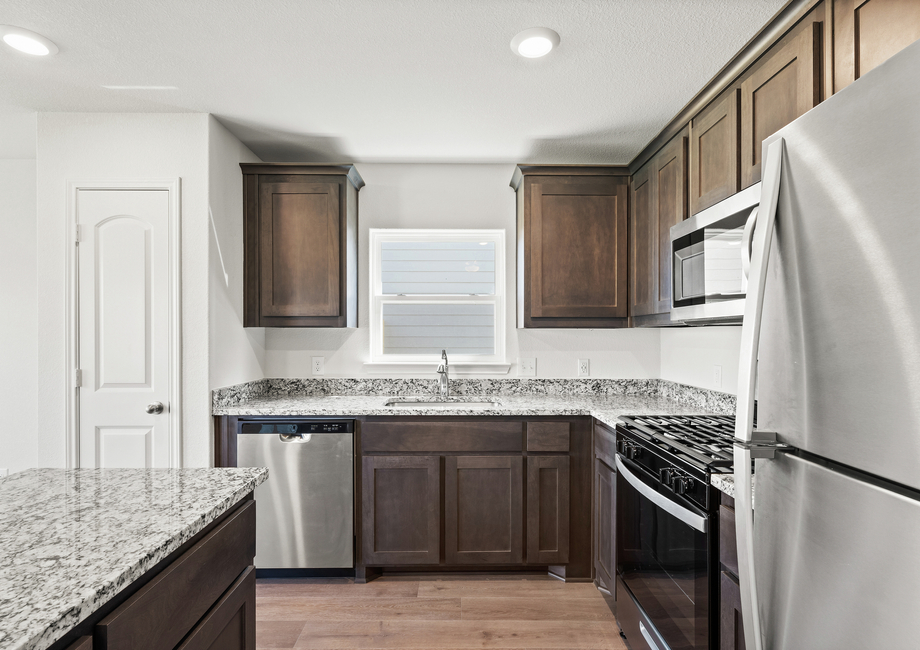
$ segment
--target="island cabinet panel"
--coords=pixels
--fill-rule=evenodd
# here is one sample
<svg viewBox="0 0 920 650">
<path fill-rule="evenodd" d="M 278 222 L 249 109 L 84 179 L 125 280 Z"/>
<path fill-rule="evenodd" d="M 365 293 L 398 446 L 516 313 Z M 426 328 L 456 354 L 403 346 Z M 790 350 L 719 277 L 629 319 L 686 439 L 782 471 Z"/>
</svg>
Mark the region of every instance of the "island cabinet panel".
<svg viewBox="0 0 920 650">
<path fill-rule="evenodd" d="M 740 178 L 739 173 L 740 156 L 739 145 L 739 113 L 740 89 L 731 88 L 692 121 L 690 133 L 690 213 L 694 214 L 713 205 L 739 191 Z"/>
<path fill-rule="evenodd" d="M 741 83 L 741 189 L 747 187 L 761 180 L 762 141 L 821 102 L 822 86 L 822 47 L 823 23 L 818 21 L 805 21 L 787 38 L 779 42 L 767 51 Z"/>
<path fill-rule="evenodd" d="M 337 165 L 242 163 L 244 194 L 244 326 L 249 327 L 357 327 L 357 194 L 363 182 L 352 165 Z"/>
<path fill-rule="evenodd" d="M 256 604 L 255 577 L 255 567 L 249 567 L 228 590 L 176 650 L 247 650 L 256 648 L 255 635 L 255 608 Z"/>
<path fill-rule="evenodd" d="M 523 459 L 519 456 L 478 457 L 453 456 L 445 458 L 445 559 L 448 564 L 520 564 L 523 558 Z"/>
<path fill-rule="evenodd" d="M 634 175 L 632 185 L 630 235 L 630 268 L 631 288 L 630 307 L 633 327 L 670 325 L 670 308 L 672 288 L 671 274 L 670 228 L 686 218 L 688 207 L 688 143 L 689 129 L 684 129 Z"/>
<path fill-rule="evenodd" d="M 834 88 L 837 92 L 873 69 L 904 48 L 920 38 L 920 3 L 915 0 L 833 0 L 834 37 Z"/>
<path fill-rule="evenodd" d="M 527 461 L 527 562 L 531 564 L 540 564 L 563 565 L 569 561 L 570 478 L 569 472 L 570 460 L 568 456 L 528 456 Z"/>
<path fill-rule="evenodd" d="M 176 648 L 189 632 L 209 619 L 214 620 L 207 629 L 213 629 L 229 612 L 231 619 L 242 608 L 222 605 L 238 585 L 241 595 L 233 597 L 235 604 L 245 591 L 245 573 L 255 555 L 255 501 L 250 501 L 238 509 L 215 529 L 157 575 L 121 605 L 97 624 L 95 630 L 96 650 L 160 650 Z M 254 626 L 254 609 L 250 606 L 243 611 L 238 626 Z M 237 647 L 254 648 L 254 637 L 251 644 Z"/>
<path fill-rule="evenodd" d="M 440 456 L 372 456 L 363 458 L 362 479 L 362 520 L 363 564 L 376 566 L 397 565 L 438 564 L 440 551 L 440 503 L 441 497 Z"/>
<path fill-rule="evenodd" d="M 512 185 L 518 193 L 518 327 L 552 327 L 624 327 L 628 325 L 627 245 L 628 171 L 624 168 L 522 166 L 517 169 Z"/>
</svg>

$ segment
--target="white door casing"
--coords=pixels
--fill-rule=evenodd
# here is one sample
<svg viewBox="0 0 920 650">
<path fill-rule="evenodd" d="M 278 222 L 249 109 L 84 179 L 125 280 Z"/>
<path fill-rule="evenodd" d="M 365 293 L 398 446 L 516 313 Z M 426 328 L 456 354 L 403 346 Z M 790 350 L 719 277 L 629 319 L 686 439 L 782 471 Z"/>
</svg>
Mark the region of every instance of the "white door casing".
<svg viewBox="0 0 920 650">
<path fill-rule="evenodd" d="M 74 372 L 73 383 L 72 434 L 69 438 L 69 465 L 81 467 L 178 467 L 180 463 L 179 373 L 178 182 L 72 184 L 71 201 L 76 239 L 72 303 L 74 329 L 72 356 Z M 147 413 L 148 405 L 162 403 L 163 413 Z"/>
</svg>

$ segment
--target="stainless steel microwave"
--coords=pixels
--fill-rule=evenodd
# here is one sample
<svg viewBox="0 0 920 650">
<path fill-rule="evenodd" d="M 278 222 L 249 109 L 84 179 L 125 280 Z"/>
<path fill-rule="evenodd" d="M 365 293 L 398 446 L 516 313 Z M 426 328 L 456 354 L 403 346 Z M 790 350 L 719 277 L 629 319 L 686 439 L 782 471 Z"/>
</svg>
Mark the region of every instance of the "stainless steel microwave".
<svg viewBox="0 0 920 650">
<path fill-rule="evenodd" d="M 684 221 L 672 227 L 670 232 L 672 264 L 672 277 L 671 320 L 694 325 L 719 324 L 740 324 L 744 313 L 744 302 L 747 290 L 747 277 L 750 260 L 750 246 L 761 194 L 761 184 L 757 183 Z"/>
</svg>

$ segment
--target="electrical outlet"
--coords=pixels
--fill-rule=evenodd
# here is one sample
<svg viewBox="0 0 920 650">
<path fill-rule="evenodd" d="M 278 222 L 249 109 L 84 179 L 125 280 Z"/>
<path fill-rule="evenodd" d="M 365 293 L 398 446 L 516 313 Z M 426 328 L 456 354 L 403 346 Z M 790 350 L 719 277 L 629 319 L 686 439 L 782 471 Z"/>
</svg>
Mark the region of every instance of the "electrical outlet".
<svg viewBox="0 0 920 650">
<path fill-rule="evenodd" d="M 589 363 L 589 359 L 578 359 L 577 374 L 580 377 L 586 377 L 590 375 Z"/>
<path fill-rule="evenodd" d="M 520 358 L 518 361 L 518 376 L 530 376 L 532 377 L 536 375 L 535 369 L 536 365 L 536 358 Z"/>
<path fill-rule="evenodd" d="M 312 357 L 312 375 L 324 375 L 324 357 Z"/>
<path fill-rule="evenodd" d="M 722 386 L 722 366 L 718 365 L 713 365 L 713 383 L 715 389 L 720 389 Z"/>
</svg>

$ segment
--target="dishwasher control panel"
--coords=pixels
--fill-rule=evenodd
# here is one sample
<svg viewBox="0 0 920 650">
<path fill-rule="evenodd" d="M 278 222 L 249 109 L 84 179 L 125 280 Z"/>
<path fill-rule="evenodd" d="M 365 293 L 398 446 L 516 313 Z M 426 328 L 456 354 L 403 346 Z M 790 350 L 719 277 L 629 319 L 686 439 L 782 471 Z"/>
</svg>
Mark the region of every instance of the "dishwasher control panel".
<svg viewBox="0 0 920 650">
<path fill-rule="evenodd" d="M 243 422 L 240 426 L 240 433 L 247 434 L 301 434 L 324 433 L 354 433 L 354 420 L 339 420 L 321 421 L 313 420 L 301 422 Z"/>
</svg>

